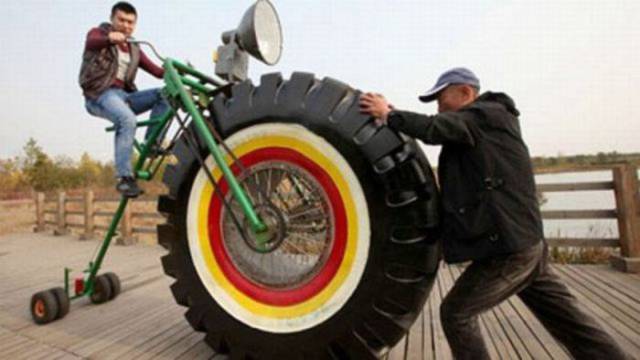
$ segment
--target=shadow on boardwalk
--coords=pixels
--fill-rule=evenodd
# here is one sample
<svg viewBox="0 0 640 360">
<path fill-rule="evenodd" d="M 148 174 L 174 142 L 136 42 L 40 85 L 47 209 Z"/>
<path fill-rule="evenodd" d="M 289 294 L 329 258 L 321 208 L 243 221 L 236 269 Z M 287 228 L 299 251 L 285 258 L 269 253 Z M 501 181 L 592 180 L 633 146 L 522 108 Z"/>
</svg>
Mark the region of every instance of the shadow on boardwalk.
<svg viewBox="0 0 640 360">
<path fill-rule="evenodd" d="M 72 237 L 56 237 L 39 234 L 12 234 L 0 238 L 0 359 L 76 359 L 81 358 L 104 359 L 190 359 L 225 358 L 216 354 L 202 341 L 203 335 L 192 330 L 183 317 L 185 309 L 175 303 L 169 289 L 172 280 L 163 274 L 159 259 L 165 252 L 161 247 L 139 245 L 126 247 L 112 246 L 102 269 L 115 271 L 123 281 L 123 292 L 115 301 L 100 305 L 91 305 L 86 298 L 72 303 L 71 312 L 62 320 L 43 326 L 33 325 L 28 308 L 29 299 L 34 292 L 62 285 L 63 269 L 66 265 L 78 272 L 82 270 L 99 243 L 95 241 L 81 242 Z M 640 354 L 640 276 L 615 272 L 607 266 L 578 265 L 568 266 L 556 266 L 556 270 L 591 314 L 600 320 L 605 328 L 632 354 Z M 482 330 L 493 358 L 514 359 L 568 359 L 566 354 L 517 298 L 513 298 L 481 317 Z M 388 357 L 392 359 L 409 359 L 450 359 L 451 355 L 437 316 L 440 301 L 461 271 L 460 267 L 443 265 L 429 301 L 408 336 L 391 351 Z"/>
</svg>

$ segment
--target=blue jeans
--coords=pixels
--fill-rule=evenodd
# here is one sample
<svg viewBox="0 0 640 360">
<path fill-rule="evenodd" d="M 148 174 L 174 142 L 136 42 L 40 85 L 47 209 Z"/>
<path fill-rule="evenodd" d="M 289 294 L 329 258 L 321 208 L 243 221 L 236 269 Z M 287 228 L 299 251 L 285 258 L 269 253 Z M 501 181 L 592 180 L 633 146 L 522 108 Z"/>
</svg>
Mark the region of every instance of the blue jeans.
<svg viewBox="0 0 640 360">
<path fill-rule="evenodd" d="M 92 115 L 106 119 L 112 122 L 115 126 L 115 164 L 118 177 L 133 176 L 131 160 L 136 129 L 137 120 L 136 115 L 147 111 L 151 109 L 151 117 L 160 116 L 169 109 L 169 105 L 163 97 L 159 88 L 128 93 L 121 89 L 117 88 L 111 88 L 106 90 L 96 99 L 86 99 L 85 106 L 88 112 Z M 153 128 L 147 127 L 145 139 L 149 136 Z"/>
</svg>

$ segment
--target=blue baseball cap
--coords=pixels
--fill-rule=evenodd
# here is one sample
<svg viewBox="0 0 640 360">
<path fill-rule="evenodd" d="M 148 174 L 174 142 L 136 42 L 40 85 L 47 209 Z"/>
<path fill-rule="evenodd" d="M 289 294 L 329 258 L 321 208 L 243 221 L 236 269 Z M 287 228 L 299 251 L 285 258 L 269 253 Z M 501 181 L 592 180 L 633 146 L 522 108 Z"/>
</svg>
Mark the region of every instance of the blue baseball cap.
<svg viewBox="0 0 640 360">
<path fill-rule="evenodd" d="M 423 102 L 430 102 L 437 99 L 438 94 L 443 90 L 450 85 L 459 84 L 464 84 L 473 86 L 478 90 L 480 90 L 480 84 L 479 80 L 471 70 L 461 67 L 457 67 L 444 72 L 438 79 L 435 85 L 423 95 L 419 96 L 419 100 Z"/>
</svg>

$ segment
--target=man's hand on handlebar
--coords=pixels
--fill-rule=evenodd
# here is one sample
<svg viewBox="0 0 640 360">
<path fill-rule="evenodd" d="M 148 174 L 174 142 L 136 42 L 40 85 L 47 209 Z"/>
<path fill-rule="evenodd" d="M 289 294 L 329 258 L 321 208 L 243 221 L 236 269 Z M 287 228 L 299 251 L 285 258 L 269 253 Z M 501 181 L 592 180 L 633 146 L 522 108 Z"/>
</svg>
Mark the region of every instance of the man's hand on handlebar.
<svg viewBox="0 0 640 360">
<path fill-rule="evenodd" d="M 114 44 L 121 44 L 127 41 L 127 36 L 124 34 L 120 32 L 116 31 L 111 31 L 113 32 L 109 32 L 108 37 L 110 42 Z"/>
</svg>

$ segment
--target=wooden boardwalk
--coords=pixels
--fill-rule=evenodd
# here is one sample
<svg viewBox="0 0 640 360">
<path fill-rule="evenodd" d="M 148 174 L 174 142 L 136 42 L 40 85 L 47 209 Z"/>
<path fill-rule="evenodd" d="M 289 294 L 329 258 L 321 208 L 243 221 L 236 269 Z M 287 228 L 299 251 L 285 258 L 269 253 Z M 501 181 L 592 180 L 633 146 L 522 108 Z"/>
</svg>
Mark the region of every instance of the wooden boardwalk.
<svg viewBox="0 0 640 360">
<path fill-rule="evenodd" d="M 99 241 L 79 241 L 74 237 L 56 237 L 38 234 L 15 234 L 0 238 L 0 359 L 221 359 L 226 357 L 214 353 L 202 340 L 203 335 L 192 330 L 183 317 L 185 309 L 175 303 L 169 289 L 172 280 L 163 274 L 159 260 L 164 251 L 160 246 L 113 246 L 105 261 L 104 269 L 116 272 L 123 282 L 123 292 L 115 301 L 100 305 L 91 305 L 86 298 L 72 303 L 71 312 L 62 320 L 43 326 L 33 325 L 28 308 L 29 299 L 34 292 L 61 285 L 64 265 L 79 270 L 83 269 Z M 591 314 L 598 318 L 606 329 L 632 354 L 640 354 L 640 276 L 619 273 L 606 266 L 575 265 L 571 266 L 555 266 L 556 270 Z M 568 359 L 568 356 L 517 298 L 513 298 L 481 317 L 482 329 L 493 359 Z M 451 354 L 441 328 L 438 313 L 440 301 L 461 271 L 458 266 L 443 266 L 429 301 L 407 338 L 399 343 L 388 355 L 392 359 L 422 359 L 451 359 Z"/>
</svg>

